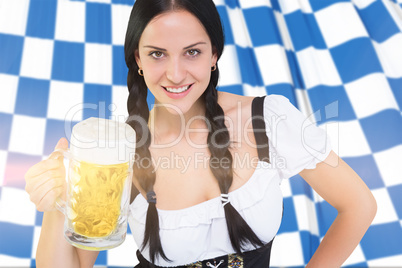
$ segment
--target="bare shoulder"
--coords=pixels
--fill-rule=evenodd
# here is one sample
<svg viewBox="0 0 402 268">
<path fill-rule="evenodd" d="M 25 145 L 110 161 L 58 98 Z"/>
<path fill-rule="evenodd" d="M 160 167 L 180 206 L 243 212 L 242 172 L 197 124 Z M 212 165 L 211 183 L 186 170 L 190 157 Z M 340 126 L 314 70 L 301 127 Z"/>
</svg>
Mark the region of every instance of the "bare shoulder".
<svg viewBox="0 0 402 268">
<path fill-rule="evenodd" d="M 230 149 L 234 160 L 233 167 L 233 182 L 230 191 L 237 189 L 246 183 L 251 176 L 256 168 L 253 161 L 258 158 L 258 153 L 256 147 L 256 143 L 252 123 L 252 114 L 251 107 L 254 97 L 244 96 L 223 92 L 219 92 L 218 101 L 225 113 L 225 123 L 230 134 L 230 138 L 233 144 Z M 242 163 L 246 163 L 243 161 L 248 161 L 248 167 L 243 167 Z"/>
<path fill-rule="evenodd" d="M 226 115 L 232 117 L 230 116 L 236 115 L 241 111 L 246 117 L 250 115 L 251 111 L 251 104 L 254 97 L 238 95 L 236 94 L 226 92 L 218 91 L 218 102 L 224 111 Z"/>
<path fill-rule="evenodd" d="M 252 114 L 251 107 L 254 97 L 244 96 L 239 95 L 225 92 L 219 92 L 218 98 L 218 102 L 221 106 L 224 111 L 225 115 L 225 123 L 231 135 L 232 140 L 238 142 L 242 142 L 243 145 L 248 144 L 254 144 L 254 137 L 252 131 L 252 124 L 251 120 Z M 241 148 L 247 151 L 251 150 L 251 148 Z M 248 142 L 243 142 L 246 138 Z"/>
</svg>

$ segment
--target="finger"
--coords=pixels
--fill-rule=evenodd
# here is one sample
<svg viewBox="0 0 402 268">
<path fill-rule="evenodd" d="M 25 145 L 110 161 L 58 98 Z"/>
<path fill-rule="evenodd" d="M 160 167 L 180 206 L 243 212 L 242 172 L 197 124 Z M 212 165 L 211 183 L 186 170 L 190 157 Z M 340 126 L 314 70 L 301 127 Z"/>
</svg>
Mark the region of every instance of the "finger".
<svg viewBox="0 0 402 268">
<path fill-rule="evenodd" d="M 30 194 L 30 198 L 32 202 L 36 205 L 38 205 L 43 198 L 45 197 L 48 192 L 55 188 L 62 187 L 64 184 L 64 178 L 58 177 L 54 177 L 50 179 L 49 179 L 38 187 Z"/>
<path fill-rule="evenodd" d="M 56 168 L 63 163 L 62 162 L 60 158 L 61 154 L 62 156 L 61 152 L 53 152 L 49 157 L 49 159 L 44 160 L 38 163 L 33 166 L 27 171 L 25 175 L 25 179 L 26 181 L 32 177 L 39 175 L 43 173 L 47 170 Z M 58 142 L 55 147 L 55 151 L 57 149 L 67 149 L 68 147 L 68 142 L 66 138 L 60 138 Z M 54 153 L 54 157 L 52 157 L 53 155 Z"/>
<path fill-rule="evenodd" d="M 57 149 L 68 149 L 68 142 L 66 138 L 60 138 L 58 142 L 55 147 L 55 151 Z"/>
<path fill-rule="evenodd" d="M 38 163 L 33 166 L 26 172 L 25 176 L 25 180 L 27 181 L 32 178 L 40 175 L 44 173 L 49 170 L 61 168 L 64 165 L 62 161 L 54 159 L 45 159 L 47 160 L 42 160 L 42 161 Z"/>
<path fill-rule="evenodd" d="M 63 159 L 63 155 L 62 151 L 68 149 L 68 142 L 66 138 L 60 138 L 54 149 L 56 151 L 52 152 L 49 156 L 49 159 Z"/>
<path fill-rule="evenodd" d="M 65 182 L 63 177 L 56 177 L 52 176 L 54 177 L 49 178 L 41 184 L 36 186 L 36 187 L 30 194 L 30 198 L 33 203 L 38 204 L 43 197 L 45 196 L 47 192 L 54 188 L 56 188 L 64 185 Z"/>
<path fill-rule="evenodd" d="M 64 151 L 68 149 L 68 142 L 66 138 L 61 138 L 56 145 L 54 150 L 56 150 L 48 157 L 50 158 L 59 159 L 63 157 L 63 153 L 60 151 Z"/>
<path fill-rule="evenodd" d="M 68 149 L 68 142 L 66 138 L 60 138 L 54 149 L 56 151 L 52 152 L 49 156 L 49 159 L 62 159 L 63 155 L 63 153 L 61 151 L 66 150 Z"/>
<path fill-rule="evenodd" d="M 37 171 L 31 171 L 30 175 L 27 173 L 25 177 L 26 182 L 25 189 L 28 193 L 30 193 L 34 191 L 40 186 L 44 183 L 45 183 L 50 179 L 56 177 L 65 177 L 65 169 L 64 165 L 56 165 L 50 164 L 45 167 L 43 164 L 42 167 L 37 167 L 38 170 L 37 173 L 41 173 L 34 176 L 31 175 L 32 173 Z M 47 169 L 50 167 L 55 167 L 51 169 Z M 55 161 L 57 160 L 52 160 Z"/>
<path fill-rule="evenodd" d="M 57 197 L 61 196 L 64 190 L 64 188 L 62 187 L 56 187 L 58 188 L 54 188 L 48 191 L 44 197 L 40 200 L 37 206 L 37 210 L 40 211 L 44 212 L 47 211 L 54 210 L 55 206 L 55 203 L 57 199 Z"/>
</svg>

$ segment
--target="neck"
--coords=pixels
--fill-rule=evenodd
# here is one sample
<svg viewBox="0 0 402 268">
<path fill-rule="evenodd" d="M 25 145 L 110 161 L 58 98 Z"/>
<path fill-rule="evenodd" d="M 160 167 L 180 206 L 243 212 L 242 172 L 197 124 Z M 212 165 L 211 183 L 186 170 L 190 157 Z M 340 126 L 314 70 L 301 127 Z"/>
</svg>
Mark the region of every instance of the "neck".
<svg viewBox="0 0 402 268">
<path fill-rule="evenodd" d="M 204 119 L 205 117 L 205 101 L 200 97 L 190 108 L 188 111 L 183 112 L 179 110 L 175 111 L 165 107 L 156 101 L 155 106 L 150 112 L 149 121 L 149 126 L 153 139 L 153 143 L 158 144 L 166 144 L 183 139 L 186 135 L 186 132 L 195 132 L 194 129 L 206 129 L 207 126 Z"/>
</svg>

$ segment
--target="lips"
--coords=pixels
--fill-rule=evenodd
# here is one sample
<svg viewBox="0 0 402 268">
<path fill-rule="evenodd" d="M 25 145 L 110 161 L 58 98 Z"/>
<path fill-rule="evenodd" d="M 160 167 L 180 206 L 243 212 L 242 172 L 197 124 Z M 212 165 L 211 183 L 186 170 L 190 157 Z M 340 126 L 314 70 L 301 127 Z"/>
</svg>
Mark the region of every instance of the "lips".
<svg viewBox="0 0 402 268">
<path fill-rule="evenodd" d="M 166 87 L 165 86 L 165 90 L 169 91 L 167 92 L 176 93 L 181 93 L 187 90 L 189 90 L 187 89 L 191 86 L 189 85 L 181 87 L 178 88 Z"/>
<path fill-rule="evenodd" d="M 179 94 L 180 93 L 182 93 L 188 90 L 192 85 L 193 84 L 188 84 L 190 85 L 187 85 L 179 87 L 163 87 L 167 92 Z"/>
<path fill-rule="evenodd" d="M 188 85 L 180 87 L 162 87 L 169 98 L 175 99 L 179 99 L 184 97 L 190 92 L 193 87 L 194 84 L 189 84 L 191 85 Z M 182 89 L 186 87 L 188 87 L 187 89 L 181 92 L 175 93 L 177 92 L 169 92 L 167 88 L 174 91 L 175 90 L 179 91 L 180 90 L 184 90 Z"/>
</svg>

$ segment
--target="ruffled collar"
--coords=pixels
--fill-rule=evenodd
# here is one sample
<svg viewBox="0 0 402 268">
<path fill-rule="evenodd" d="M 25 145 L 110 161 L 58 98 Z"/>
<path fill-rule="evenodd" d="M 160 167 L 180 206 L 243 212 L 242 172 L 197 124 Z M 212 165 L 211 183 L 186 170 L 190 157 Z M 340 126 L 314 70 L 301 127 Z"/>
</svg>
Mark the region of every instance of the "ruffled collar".
<svg viewBox="0 0 402 268">
<path fill-rule="evenodd" d="M 176 229 L 182 227 L 194 227 L 203 224 L 211 224 L 213 219 L 225 217 L 223 207 L 221 201 L 220 196 L 189 207 L 177 210 L 166 210 L 158 209 L 160 229 Z M 263 161 L 259 161 L 257 166 L 253 173 L 247 182 L 237 189 L 229 192 L 229 199 L 232 205 L 240 212 L 245 209 L 250 207 L 264 198 L 265 194 L 267 193 L 266 189 L 275 178 L 279 179 L 276 169 L 272 169 L 270 164 Z M 140 194 L 138 194 L 130 206 L 131 214 L 134 219 L 140 223 L 145 225 L 146 218 L 146 214 L 148 206 L 147 200 Z"/>
</svg>

